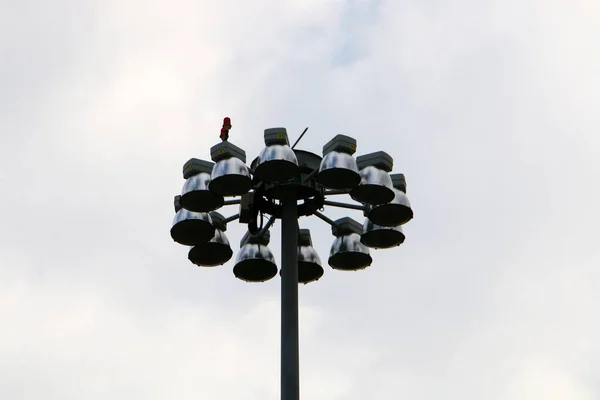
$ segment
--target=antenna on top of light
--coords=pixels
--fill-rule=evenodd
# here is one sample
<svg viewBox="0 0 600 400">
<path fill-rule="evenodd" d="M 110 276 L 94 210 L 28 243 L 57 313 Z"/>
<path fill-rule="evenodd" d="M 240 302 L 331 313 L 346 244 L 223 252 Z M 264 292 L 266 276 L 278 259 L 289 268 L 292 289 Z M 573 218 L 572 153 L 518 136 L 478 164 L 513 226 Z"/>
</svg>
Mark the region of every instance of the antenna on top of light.
<svg viewBox="0 0 600 400">
<path fill-rule="evenodd" d="M 306 127 L 300 136 L 292 146 L 291 148 L 294 149 L 295 147 L 299 142 L 305 134 L 307 132 L 308 128 L 309 127 Z"/>
</svg>

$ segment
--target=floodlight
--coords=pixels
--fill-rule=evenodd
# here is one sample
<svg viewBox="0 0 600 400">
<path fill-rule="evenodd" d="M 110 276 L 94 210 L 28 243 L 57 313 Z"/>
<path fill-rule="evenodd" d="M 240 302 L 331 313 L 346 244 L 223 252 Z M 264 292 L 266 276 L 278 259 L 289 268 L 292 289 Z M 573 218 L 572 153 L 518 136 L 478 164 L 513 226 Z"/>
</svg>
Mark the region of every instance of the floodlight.
<svg viewBox="0 0 600 400">
<path fill-rule="evenodd" d="M 216 163 L 213 168 L 209 185 L 209 189 L 216 194 L 223 196 L 238 196 L 247 193 L 252 187 L 252 181 L 249 170 L 245 163 L 246 159 L 245 151 L 229 142 L 223 142 L 216 145 L 211 148 L 211 158 Z"/>
<path fill-rule="evenodd" d="M 212 224 L 212 220 L 209 214 L 205 213 L 198 213 L 187 210 L 180 205 L 180 196 L 175 196 L 175 205 L 176 213 L 170 233 L 174 241 L 181 244 L 191 246 L 197 245 L 208 241 L 215 235 L 215 228 Z"/>
<path fill-rule="evenodd" d="M 240 244 L 241 248 L 236 257 L 236 263 L 233 269 L 234 275 L 240 279 L 249 282 L 264 282 L 274 277 L 277 273 L 277 266 L 273 254 L 267 246 L 270 239 L 270 235 L 268 231 L 261 235 L 247 232 Z"/>
<path fill-rule="evenodd" d="M 223 196 L 217 194 L 209 190 L 209 185 L 211 181 L 211 174 L 214 163 L 193 158 L 186 162 L 183 168 L 183 175 L 186 181 L 183 187 L 181 198 L 181 205 L 189 211 L 200 212 L 207 212 L 215 210 L 221 207 L 224 202 Z"/>
<path fill-rule="evenodd" d="M 398 246 L 404 242 L 405 236 L 400 226 L 392 227 L 385 227 L 374 224 L 371 220 L 367 218 L 363 226 L 363 233 L 361 237 L 361 242 L 368 247 L 378 249 L 383 249 Z"/>
<path fill-rule="evenodd" d="M 381 151 L 361 156 L 357 158 L 357 165 L 360 170 L 361 182 L 357 187 L 351 190 L 350 194 L 353 199 L 362 203 L 374 205 L 384 204 L 390 202 L 394 197 L 394 193 L 391 179 L 388 173 L 392 170 L 393 164 L 393 158 L 385 152 Z"/>
<path fill-rule="evenodd" d="M 372 220 L 375 224 L 382 226 L 396 226 L 405 224 L 413 218 L 413 211 L 407 196 L 406 195 L 406 182 L 404 174 L 392 174 L 391 177 L 393 184 L 393 190 L 395 195 L 392 201 L 386 204 L 375 206 L 368 213 L 368 218 Z"/>
<path fill-rule="evenodd" d="M 324 271 L 321 264 L 321 261 L 316 251 L 312 246 L 312 242 L 309 229 L 300 229 L 298 237 L 299 238 L 298 249 L 298 282 L 306 284 L 318 280 L 323 275 Z"/>
<path fill-rule="evenodd" d="M 323 186 L 331 189 L 346 190 L 353 189 L 360 183 L 361 179 L 358 171 L 357 162 L 353 156 L 356 150 L 356 140 L 350 137 L 343 135 L 337 135 L 323 147 L 323 158 L 321 162 L 317 176 L 317 181 Z"/>
<path fill-rule="evenodd" d="M 300 172 L 296 155 L 289 145 L 286 128 L 271 128 L 264 131 L 264 139 L 266 147 L 262 151 L 259 156 L 254 171 L 254 176 L 261 180 L 270 183 L 285 183 L 298 176 Z"/>
<path fill-rule="evenodd" d="M 191 262 L 199 266 L 217 266 L 226 263 L 232 256 L 233 252 L 224 231 L 226 230 L 226 225 L 224 217 L 219 213 L 215 212 L 211 212 L 210 215 L 215 229 L 215 233 L 212 239 L 205 243 L 202 243 L 193 247 L 188 253 L 188 257 Z"/>
<path fill-rule="evenodd" d="M 361 242 L 362 225 L 347 216 L 334 222 L 335 224 L 332 228 L 332 232 L 336 238 L 332 245 L 328 262 L 331 267 L 335 269 L 346 270 L 356 270 L 363 269 L 371 265 L 372 259 L 369 253 L 369 249 Z"/>
<path fill-rule="evenodd" d="M 308 199 L 319 195 L 323 193 L 323 188 L 318 184 L 314 178 L 307 179 L 314 171 L 319 169 L 322 158 L 318 155 L 307 151 L 294 149 L 298 163 L 300 174 L 291 180 L 285 183 L 288 187 L 292 186 L 295 190 L 297 199 Z M 265 185 L 266 194 L 272 198 L 276 199 L 280 199 L 281 192 L 277 189 L 280 188 L 280 184 L 273 183 Z M 257 158 L 251 163 L 251 168 L 255 171 L 259 159 Z"/>
</svg>

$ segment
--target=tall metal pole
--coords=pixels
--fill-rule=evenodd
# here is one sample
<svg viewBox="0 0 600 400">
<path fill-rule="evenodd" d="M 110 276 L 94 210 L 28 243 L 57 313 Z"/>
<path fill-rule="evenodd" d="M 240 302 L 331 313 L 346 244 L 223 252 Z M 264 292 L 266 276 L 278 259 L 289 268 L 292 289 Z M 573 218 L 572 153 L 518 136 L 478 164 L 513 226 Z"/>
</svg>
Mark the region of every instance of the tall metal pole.
<svg viewBox="0 0 600 400">
<path fill-rule="evenodd" d="M 281 292 L 281 400 L 299 400 L 299 328 L 298 305 L 298 236 L 297 203 L 294 187 L 282 186 L 282 251 Z"/>
</svg>

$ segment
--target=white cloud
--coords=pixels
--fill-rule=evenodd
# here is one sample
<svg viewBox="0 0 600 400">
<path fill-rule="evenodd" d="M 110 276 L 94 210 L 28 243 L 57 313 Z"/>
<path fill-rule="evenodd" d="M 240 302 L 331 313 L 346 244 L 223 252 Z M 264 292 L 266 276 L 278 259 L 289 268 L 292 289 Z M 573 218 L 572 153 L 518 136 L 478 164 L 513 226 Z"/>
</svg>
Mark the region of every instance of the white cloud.
<svg viewBox="0 0 600 400">
<path fill-rule="evenodd" d="M 482 2 L 351 1 L 263 2 L 156 2 L 26 3 L 8 6 L 1 17 L 0 174 L 3 185 L 0 272 L 0 345 L 0 396 L 14 399 L 139 398 L 278 398 L 279 280 L 251 286 L 232 279 L 231 264 L 215 269 L 198 269 L 188 264 L 185 251 L 167 236 L 172 215 L 172 197 L 181 188 L 180 166 L 190 157 L 207 158 L 225 114 L 233 118 L 232 141 L 246 149 L 249 161 L 260 151 L 262 128 L 285 125 L 294 139 L 307 124 L 310 128 L 300 147 L 316 152 L 339 131 L 358 138 L 360 153 L 384 149 L 395 157 L 395 169 L 406 174 L 416 217 L 405 229 L 408 241 L 398 250 L 373 252 L 374 266 L 358 274 L 329 270 L 318 283 L 301 287 L 302 395 L 313 399 L 388 399 L 391 393 L 414 399 L 598 398 L 598 386 L 593 377 L 600 359 L 595 319 L 598 252 L 594 241 L 600 192 L 594 184 L 600 166 L 598 159 L 599 58 L 596 49 L 598 7 L 592 2 Z M 326 263 L 331 237 L 327 225 L 300 220 L 312 230 L 316 248 Z M 235 222 L 226 231 L 235 248 L 244 230 Z M 277 223 L 271 245 L 277 257 L 280 251 Z"/>
</svg>

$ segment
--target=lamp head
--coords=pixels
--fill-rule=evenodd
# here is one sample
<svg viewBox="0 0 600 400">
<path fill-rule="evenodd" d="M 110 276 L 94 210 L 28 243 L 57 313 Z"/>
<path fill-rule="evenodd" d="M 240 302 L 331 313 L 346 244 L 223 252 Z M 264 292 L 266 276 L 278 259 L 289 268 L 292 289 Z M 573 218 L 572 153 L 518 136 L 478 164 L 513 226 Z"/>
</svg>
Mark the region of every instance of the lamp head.
<svg viewBox="0 0 600 400">
<path fill-rule="evenodd" d="M 361 238 L 361 242 L 365 245 L 371 248 L 382 249 L 398 246 L 404 242 L 405 237 L 400 226 L 392 227 L 383 227 L 375 224 L 369 219 L 366 220 L 363 226 L 363 232 Z"/>
<path fill-rule="evenodd" d="M 233 196 L 239 196 L 248 192 L 252 187 L 252 181 L 249 170 L 245 163 L 246 159 L 245 151 L 229 142 L 223 142 L 216 145 L 211 148 L 211 156 L 215 164 L 212 170 L 211 181 L 208 188 L 213 192 L 224 197 Z"/>
<path fill-rule="evenodd" d="M 215 228 L 215 233 L 212 239 L 205 243 L 202 243 L 192 248 L 188 253 L 188 257 L 191 262 L 199 266 L 217 266 L 226 263 L 232 257 L 233 252 L 226 236 L 224 232 L 226 228 L 225 218 L 220 213 L 214 212 L 209 213 Z"/>
<path fill-rule="evenodd" d="M 374 205 L 383 204 L 387 203 L 393 199 L 394 195 L 392 183 L 389 173 L 392 169 L 393 165 L 393 160 L 390 155 L 382 151 L 361 156 L 357 158 L 357 165 L 360 171 L 361 181 L 357 187 L 351 190 L 350 194 L 353 199 L 362 203 Z"/>
<path fill-rule="evenodd" d="M 186 209 L 181 207 L 179 203 L 181 197 L 175 196 L 175 209 L 177 210 L 170 233 L 174 241 L 183 245 L 192 246 L 207 242 L 215 235 L 215 229 L 212 224 L 212 220 L 209 214 L 192 212 Z"/>
<path fill-rule="evenodd" d="M 264 131 L 264 135 L 266 147 L 263 149 L 258 158 L 254 170 L 254 175 L 261 180 L 270 183 L 284 183 L 289 181 L 298 176 L 300 172 L 296 155 L 290 147 L 286 129 L 284 128 L 271 128 Z"/>
<path fill-rule="evenodd" d="M 269 242 L 270 236 L 267 231 L 265 235 L 252 234 L 248 231 L 241 242 L 241 248 L 236 257 L 236 263 L 233 270 L 235 276 L 239 279 L 249 282 L 264 282 L 274 277 L 277 272 L 277 267 L 272 253 L 267 246 Z"/>
<path fill-rule="evenodd" d="M 321 162 L 317 176 L 317 181 L 323 186 L 331 189 L 344 190 L 354 189 L 360 182 L 360 177 L 356 161 L 353 156 L 356 150 L 356 140 L 348 136 L 342 135 L 337 135 L 323 147 L 323 158 Z"/>
<path fill-rule="evenodd" d="M 181 205 L 188 210 L 196 212 L 206 212 L 215 210 L 221 207 L 224 202 L 223 196 L 217 194 L 208 189 L 211 182 L 211 174 L 215 163 L 193 158 L 185 163 L 183 169 L 183 175 L 186 181 L 182 190 L 181 201 Z"/>
<path fill-rule="evenodd" d="M 362 225 L 348 217 L 335 221 L 336 225 L 332 228 L 332 232 L 336 238 L 332 245 L 328 262 L 331 267 L 335 269 L 346 270 L 356 270 L 363 269 L 371 265 L 372 259 L 369 253 L 369 249 L 364 245 L 360 241 L 362 230 Z"/>
<path fill-rule="evenodd" d="M 370 209 L 367 214 L 369 219 L 370 219 L 376 224 L 382 226 L 390 227 L 402 225 L 406 223 L 412 219 L 414 214 L 408 198 L 406 194 L 406 181 L 403 174 L 392 174 L 391 177 L 394 184 L 393 190 L 394 194 L 394 198 L 389 203 L 375 206 Z"/>
<path fill-rule="evenodd" d="M 316 281 L 321 278 L 324 272 L 321 262 L 317 252 L 313 247 L 309 229 L 300 229 L 298 237 L 298 282 L 305 284 Z"/>
</svg>

